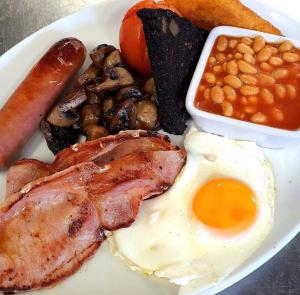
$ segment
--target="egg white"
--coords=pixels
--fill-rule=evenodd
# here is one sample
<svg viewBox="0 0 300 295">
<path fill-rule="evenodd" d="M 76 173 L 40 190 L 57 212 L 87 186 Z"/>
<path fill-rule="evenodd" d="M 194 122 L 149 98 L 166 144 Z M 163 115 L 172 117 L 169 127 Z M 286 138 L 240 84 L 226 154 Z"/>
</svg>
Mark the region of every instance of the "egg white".
<svg viewBox="0 0 300 295">
<path fill-rule="evenodd" d="M 187 154 L 187 162 L 171 188 L 161 196 L 144 202 L 136 220 L 131 227 L 115 231 L 109 239 L 111 250 L 114 255 L 121 257 L 131 269 L 140 271 L 145 274 L 169 279 L 169 281 L 180 285 L 191 284 L 204 288 L 217 282 L 229 274 L 246 260 L 260 245 L 272 228 L 275 193 L 273 172 L 261 149 L 254 143 L 228 139 L 198 131 L 195 127 L 191 127 L 185 139 L 184 143 Z M 218 234 L 197 219 L 192 210 L 192 203 L 198 188 L 212 178 L 221 177 L 238 179 L 245 183 L 254 191 L 258 212 L 257 217 L 253 225 L 247 230 L 238 235 L 227 236 Z"/>
</svg>

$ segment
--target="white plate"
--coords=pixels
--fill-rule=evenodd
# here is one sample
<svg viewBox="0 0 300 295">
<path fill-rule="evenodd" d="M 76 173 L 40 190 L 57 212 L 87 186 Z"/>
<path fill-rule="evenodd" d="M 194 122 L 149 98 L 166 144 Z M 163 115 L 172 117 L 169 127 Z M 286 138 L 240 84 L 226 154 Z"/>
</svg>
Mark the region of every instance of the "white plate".
<svg viewBox="0 0 300 295">
<path fill-rule="evenodd" d="M 56 41 L 64 37 L 73 36 L 82 40 L 90 50 L 95 46 L 101 43 L 108 43 L 118 46 L 118 31 L 124 12 L 137 0 L 105 0 L 80 12 L 65 18 L 46 27 L 27 38 L 0 57 L 0 79 L 1 83 L 0 104 L 2 105 L 33 65 L 47 48 Z M 277 191 L 275 222 L 273 231 L 261 247 L 240 269 L 236 271 L 224 281 L 202 294 L 214 294 L 233 284 L 257 268 L 273 256 L 295 236 L 300 230 L 299 214 L 300 208 L 300 200 L 299 196 L 300 184 L 298 180 L 300 173 L 300 146 L 294 146 L 283 150 L 266 150 L 266 155 L 273 162 L 276 179 Z M 177 287 L 162 280 L 147 278 L 126 268 L 119 259 L 109 254 L 105 242 L 93 258 L 85 264 L 77 273 L 58 285 L 53 289 L 48 289 L 36 292 L 35 294 L 49 294 L 62 295 L 67 294 L 78 295 L 87 294 L 92 295 L 96 294 L 107 295 L 115 294 L 132 295 L 169 295 L 177 294 Z M 273 22 L 289 37 L 296 38 L 300 29 L 300 19 L 289 17 L 281 13 L 284 11 L 295 14 L 300 8 L 298 1 L 285 0 L 284 4 L 279 0 L 258 1 L 254 0 L 242 1 Z M 41 135 L 38 131 L 28 144 L 19 157 L 32 157 L 42 160 L 49 160 L 52 158 Z M 0 172 L 0 185 L 4 197 L 5 172 Z M 281 6 L 279 11 L 274 8 L 276 3 Z M 190 294 L 197 294 L 195 290 Z"/>
</svg>

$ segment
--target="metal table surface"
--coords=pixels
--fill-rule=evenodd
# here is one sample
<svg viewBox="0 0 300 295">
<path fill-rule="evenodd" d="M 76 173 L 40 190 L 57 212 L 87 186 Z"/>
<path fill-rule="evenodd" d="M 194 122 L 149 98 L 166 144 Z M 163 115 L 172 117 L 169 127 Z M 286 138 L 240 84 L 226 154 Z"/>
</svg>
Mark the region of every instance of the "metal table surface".
<svg viewBox="0 0 300 295">
<path fill-rule="evenodd" d="M 97 2 L 97 0 L 0 0 L 0 55 L 29 35 L 46 25 L 69 14 L 77 11 L 89 5 Z M 220 293 L 222 295 L 281 295 L 296 295 L 300 294 L 300 233 L 296 238 L 278 254 L 272 259 L 257 270 L 233 286 Z"/>
</svg>

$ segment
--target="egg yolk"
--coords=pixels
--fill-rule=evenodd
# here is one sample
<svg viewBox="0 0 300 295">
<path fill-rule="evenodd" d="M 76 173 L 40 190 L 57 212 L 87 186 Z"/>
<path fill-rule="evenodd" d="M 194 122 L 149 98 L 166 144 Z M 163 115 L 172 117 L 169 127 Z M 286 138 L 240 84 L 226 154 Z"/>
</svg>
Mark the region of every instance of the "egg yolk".
<svg viewBox="0 0 300 295">
<path fill-rule="evenodd" d="M 193 210 L 199 221 L 200 221 L 210 227 L 220 230 L 232 230 L 241 231 L 251 226 L 255 219 L 257 209 L 254 196 L 254 192 L 245 184 L 235 179 L 219 178 L 208 181 L 199 189 L 194 199 L 193 206 Z"/>
</svg>

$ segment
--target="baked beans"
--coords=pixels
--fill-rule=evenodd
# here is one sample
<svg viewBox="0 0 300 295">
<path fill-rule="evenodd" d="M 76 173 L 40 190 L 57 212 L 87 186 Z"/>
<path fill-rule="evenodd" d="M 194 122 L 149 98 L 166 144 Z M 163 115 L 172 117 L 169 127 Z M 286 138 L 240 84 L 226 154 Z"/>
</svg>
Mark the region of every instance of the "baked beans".
<svg viewBox="0 0 300 295">
<path fill-rule="evenodd" d="M 246 37 L 234 37 L 222 35 L 218 37 L 214 45 L 208 60 L 195 100 L 195 106 L 199 109 L 237 119 L 289 130 L 297 130 L 300 126 L 300 50 L 294 46 L 292 42 L 286 41 L 279 43 L 267 43 L 261 35 L 254 38 Z"/>
</svg>

